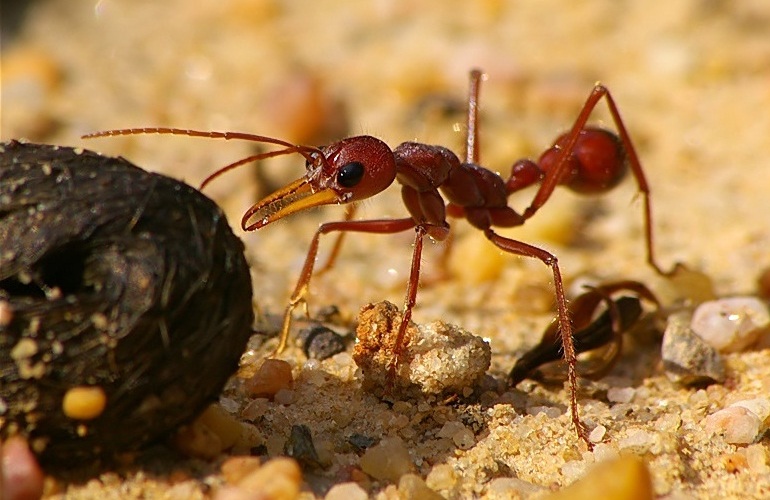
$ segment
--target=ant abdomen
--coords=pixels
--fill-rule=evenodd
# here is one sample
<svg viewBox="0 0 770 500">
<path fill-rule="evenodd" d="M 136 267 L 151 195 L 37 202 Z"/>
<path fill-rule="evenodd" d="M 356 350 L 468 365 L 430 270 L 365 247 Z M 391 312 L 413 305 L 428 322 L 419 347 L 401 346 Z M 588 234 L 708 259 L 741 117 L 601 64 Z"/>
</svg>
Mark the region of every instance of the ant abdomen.
<svg viewBox="0 0 770 500">
<path fill-rule="evenodd" d="M 570 155 L 565 160 L 570 167 L 564 169 L 564 173 L 558 183 L 566 186 L 576 192 L 584 194 L 592 194 L 605 192 L 615 187 L 624 177 L 628 169 L 624 148 L 618 136 L 613 132 L 597 127 L 586 127 L 580 132 Z M 550 169 L 556 167 L 561 152 L 569 138 L 570 134 L 566 133 L 559 137 L 553 145 L 543 153 L 538 162 L 540 168 L 545 174 Z"/>
</svg>

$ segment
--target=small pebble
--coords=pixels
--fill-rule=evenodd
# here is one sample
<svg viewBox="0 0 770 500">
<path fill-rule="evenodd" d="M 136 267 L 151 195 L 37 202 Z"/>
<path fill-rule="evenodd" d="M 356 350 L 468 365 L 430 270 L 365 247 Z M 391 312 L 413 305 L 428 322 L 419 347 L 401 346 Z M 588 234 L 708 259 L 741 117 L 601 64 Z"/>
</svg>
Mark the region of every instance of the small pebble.
<svg viewBox="0 0 770 500">
<path fill-rule="evenodd" d="M 44 475 L 26 441 L 19 437 L 12 437 L 4 442 L 0 442 L 0 499 L 34 499 L 39 498 L 43 495 L 44 485 Z"/>
<path fill-rule="evenodd" d="M 174 437 L 174 445 L 178 451 L 187 456 L 199 458 L 206 460 L 211 460 L 217 457 L 224 449 L 220 437 L 205 425 L 196 420 L 190 424 L 180 428 Z"/>
<path fill-rule="evenodd" d="M 240 436 L 232 448 L 233 453 L 245 453 L 249 452 L 254 448 L 264 444 L 264 438 L 258 428 L 254 425 L 244 422 L 240 422 L 241 431 Z"/>
<path fill-rule="evenodd" d="M 718 411 L 704 418 L 701 424 L 705 432 L 712 435 L 722 435 L 727 443 L 734 444 L 749 444 L 755 442 L 760 436 L 761 421 L 758 416 L 751 411 L 741 406 L 733 406 Z"/>
<path fill-rule="evenodd" d="M 762 430 L 766 429 L 770 419 L 770 399 L 766 398 L 754 398 L 752 399 L 743 400 L 732 403 L 729 407 L 742 407 L 747 409 L 757 416 L 762 424 Z"/>
<path fill-rule="evenodd" d="M 225 397 L 220 397 L 219 404 L 223 409 L 229 413 L 234 414 L 239 412 L 240 408 L 240 403 L 233 399 Z"/>
<path fill-rule="evenodd" d="M 593 443 L 600 443 L 604 438 L 606 434 L 607 430 L 605 426 L 601 425 L 597 425 L 594 429 L 592 429 L 589 435 L 589 440 Z"/>
<path fill-rule="evenodd" d="M 369 497 L 368 493 L 358 484 L 354 482 L 348 482 L 344 483 L 339 483 L 332 486 L 324 497 L 324 500 L 367 500 Z"/>
<path fill-rule="evenodd" d="M 240 414 L 241 418 L 246 420 L 253 421 L 265 415 L 268 411 L 270 407 L 269 399 L 265 398 L 255 398 L 244 407 Z"/>
<path fill-rule="evenodd" d="M 255 427 L 238 421 L 235 417 L 216 404 L 212 404 L 193 422 L 179 429 L 174 438 L 174 443 L 179 451 L 189 456 L 210 460 L 220 455 L 223 451 L 234 447 L 250 449 L 261 444 L 263 440 L 261 435 Z"/>
<path fill-rule="evenodd" d="M 656 428 L 660 431 L 667 432 L 675 432 L 681 428 L 682 423 L 682 419 L 680 415 L 675 413 L 669 413 L 661 416 L 657 419 L 655 424 Z"/>
<path fill-rule="evenodd" d="M 290 389 L 282 388 L 276 392 L 274 396 L 274 400 L 277 404 L 284 405 L 284 406 L 289 405 L 293 403 L 295 398 L 295 392 Z"/>
<path fill-rule="evenodd" d="M 293 385 L 293 381 L 291 365 L 285 361 L 276 359 L 265 359 L 263 363 L 254 375 L 248 379 L 244 381 L 244 387 L 250 396 L 258 398 L 267 398 L 271 399 L 282 389 L 290 389 Z"/>
<path fill-rule="evenodd" d="M 492 479 L 487 485 L 486 491 L 487 497 L 504 499 L 511 498 L 527 498 L 538 493 L 542 493 L 545 489 L 544 487 L 534 484 L 518 478 L 511 478 L 505 477 Z"/>
<path fill-rule="evenodd" d="M 459 449 L 464 450 L 468 450 L 474 446 L 476 442 L 475 437 L 472 431 L 467 428 L 463 428 L 456 433 L 452 435 L 452 441 Z"/>
<path fill-rule="evenodd" d="M 615 403 L 629 403 L 632 401 L 635 394 L 635 389 L 631 387 L 612 387 L 608 389 L 607 394 L 608 401 Z"/>
<path fill-rule="evenodd" d="M 625 438 L 620 440 L 618 444 L 620 449 L 628 449 L 638 451 L 647 452 L 658 442 L 659 438 L 658 434 L 643 430 L 635 430 Z"/>
<path fill-rule="evenodd" d="M 654 498 L 654 490 L 650 472 L 646 464 L 641 459 L 629 455 L 616 460 L 597 464 L 582 478 L 564 489 L 544 498 L 548 500 L 595 500 L 600 498 L 634 500 L 650 500 Z"/>
<path fill-rule="evenodd" d="M 303 351 L 308 358 L 312 359 L 323 360 L 341 352 L 345 351 L 346 347 L 344 338 L 334 331 L 329 328 L 322 325 L 313 325 L 315 326 L 301 330 L 297 336 L 297 342 L 301 344 Z"/>
<path fill-rule="evenodd" d="M 484 376 L 491 363 L 491 349 L 486 341 L 458 327 L 439 322 L 423 325 L 410 325 L 407 331 L 407 344 L 397 367 L 395 377 L 390 376 L 389 368 L 392 362 L 395 339 L 401 319 L 401 313 L 398 307 L 388 302 L 366 305 L 361 309 L 353 357 L 363 374 L 363 388 L 378 394 L 396 394 L 400 392 L 402 396 L 418 396 L 422 394 L 463 393 L 464 389 L 472 387 Z"/>
<path fill-rule="evenodd" d="M 361 469 L 366 473 L 376 479 L 389 481 L 394 483 L 398 481 L 400 477 L 412 471 L 415 466 L 403 441 L 397 437 L 389 437 L 383 439 L 380 443 L 367 449 L 365 453 L 361 456 L 360 463 Z"/>
<path fill-rule="evenodd" d="M 456 485 L 458 477 L 453 467 L 449 464 L 435 464 L 426 477 L 426 483 L 432 490 L 450 490 Z"/>
<path fill-rule="evenodd" d="M 441 429 L 437 432 L 437 437 L 443 438 L 447 438 L 451 439 L 454 435 L 461 431 L 467 429 L 463 423 L 456 421 L 449 421 L 444 423 Z"/>
<path fill-rule="evenodd" d="M 687 386 L 706 385 L 715 382 L 719 383 L 724 382 L 726 376 L 723 360 L 715 348 L 693 332 L 690 326 L 691 320 L 690 314 L 685 312 L 669 315 L 661 347 L 661 354 L 667 377 L 672 381 Z"/>
<path fill-rule="evenodd" d="M 530 406 L 526 408 L 527 415 L 535 416 L 541 414 L 545 415 L 551 419 L 555 419 L 561 416 L 562 410 L 556 407 L 550 406 Z"/>
<path fill-rule="evenodd" d="M 705 302 L 696 309 L 693 315 L 691 326 L 693 331 L 720 352 L 739 352 L 744 350 L 770 331 L 770 313 L 766 305 L 756 297 L 748 296 L 727 298 Z"/>
<path fill-rule="evenodd" d="M 258 469 L 261 465 L 261 461 L 258 457 L 248 456 L 233 456 L 225 460 L 222 464 L 220 470 L 225 481 L 230 484 L 236 484 L 249 474 Z"/>
<path fill-rule="evenodd" d="M 294 459 L 283 457 L 279 457 L 270 460 L 241 479 L 236 485 L 237 489 L 250 495 L 244 498 L 262 498 L 274 500 L 288 500 L 298 498 L 302 481 L 301 469 Z"/>
<path fill-rule="evenodd" d="M 399 499 L 408 500 L 442 500 L 443 497 L 428 487 L 424 480 L 419 476 L 413 473 L 409 473 L 404 475 L 399 479 L 398 488 Z"/>
<path fill-rule="evenodd" d="M 242 432 L 242 428 L 240 422 L 234 417 L 217 404 L 212 404 L 200 415 L 196 421 L 200 424 L 204 425 L 219 438 L 222 449 L 228 449 L 234 445 L 239 439 Z"/>
<path fill-rule="evenodd" d="M 585 474 L 587 469 L 590 464 L 582 460 L 570 460 L 562 465 L 560 469 L 561 474 L 568 482 L 572 482 L 581 477 Z"/>
<path fill-rule="evenodd" d="M 615 444 L 610 442 L 611 443 L 597 443 L 593 451 L 595 462 L 601 462 L 615 460 L 619 458 L 620 456 Z"/>
<path fill-rule="evenodd" d="M 164 500 L 187 500 L 191 498 L 199 497 L 201 496 L 200 483 L 194 480 L 186 480 L 171 485 L 164 494 Z"/>
</svg>

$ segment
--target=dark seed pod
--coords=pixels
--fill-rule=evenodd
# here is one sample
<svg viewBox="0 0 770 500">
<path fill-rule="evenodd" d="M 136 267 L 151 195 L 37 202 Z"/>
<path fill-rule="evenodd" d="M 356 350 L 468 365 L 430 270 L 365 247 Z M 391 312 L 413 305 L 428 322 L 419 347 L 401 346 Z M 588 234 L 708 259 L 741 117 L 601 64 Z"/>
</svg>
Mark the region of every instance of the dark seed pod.
<svg viewBox="0 0 770 500">
<path fill-rule="evenodd" d="M 15 434 L 24 435 L 44 463 L 68 467 L 116 452 L 130 450 L 167 435 L 181 423 L 190 420 L 214 399 L 236 367 L 251 332 L 253 317 L 251 283 L 241 241 L 233 234 L 218 206 L 196 190 L 171 178 L 143 171 L 122 158 L 110 158 L 79 149 L 12 142 L 0 144 L 0 439 Z"/>
</svg>

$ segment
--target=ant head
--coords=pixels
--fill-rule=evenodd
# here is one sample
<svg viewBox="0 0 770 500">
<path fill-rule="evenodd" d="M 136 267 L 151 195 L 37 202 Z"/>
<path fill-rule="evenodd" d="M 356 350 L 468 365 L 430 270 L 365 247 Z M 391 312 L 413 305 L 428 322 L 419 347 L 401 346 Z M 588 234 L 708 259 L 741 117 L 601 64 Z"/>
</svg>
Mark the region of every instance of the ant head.
<svg viewBox="0 0 770 500">
<path fill-rule="evenodd" d="M 362 200 L 378 194 L 392 184 L 396 175 L 395 159 L 392 150 L 382 141 L 370 136 L 358 136 L 345 139 L 322 148 L 323 155 L 319 169 L 313 165 L 308 165 L 308 181 L 317 190 L 330 189 L 336 194 L 336 203 L 344 203 Z"/>
<path fill-rule="evenodd" d="M 248 210 L 242 220 L 243 230 L 255 230 L 277 220 L 299 211 L 322 205 L 348 203 L 365 199 L 379 193 L 392 184 L 396 176 L 396 167 L 393 152 L 385 143 L 371 136 L 358 136 L 345 139 L 307 154 L 307 172 L 305 176 L 266 197 Z M 248 222 L 253 218 L 257 219 L 252 224 Z"/>
</svg>

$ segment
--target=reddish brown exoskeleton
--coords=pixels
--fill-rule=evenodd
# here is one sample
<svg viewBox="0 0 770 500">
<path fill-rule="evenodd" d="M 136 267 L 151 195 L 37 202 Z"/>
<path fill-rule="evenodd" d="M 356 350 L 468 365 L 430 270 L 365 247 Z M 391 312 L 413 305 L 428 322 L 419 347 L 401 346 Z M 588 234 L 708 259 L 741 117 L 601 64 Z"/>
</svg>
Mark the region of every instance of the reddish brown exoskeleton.
<svg viewBox="0 0 770 500">
<path fill-rule="evenodd" d="M 649 188 L 636 152 L 608 88 L 597 84 L 589 95 L 570 131 L 562 135 L 537 161 L 521 160 L 514 163 L 508 180 L 479 165 L 477 117 L 481 71 L 470 72 L 467 124 L 466 154 L 464 161 L 445 147 L 407 141 L 393 149 L 379 139 L 369 136 L 350 137 L 320 148 L 297 145 L 266 136 L 227 132 L 207 132 L 167 128 L 139 128 L 105 131 L 85 136 L 92 137 L 138 134 L 172 134 L 214 138 L 246 140 L 277 145 L 283 149 L 253 155 L 221 168 L 203 181 L 203 186 L 223 173 L 244 164 L 280 155 L 297 153 L 305 157 L 307 173 L 303 177 L 263 199 L 247 210 L 242 219 L 242 228 L 247 231 L 256 230 L 296 212 L 321 205 L 354 203 L 380 193 L 396 181 L 401 184 L 402 198 L 409 215 L 401 219 L 347 220 L 322 224 L 314 235 L 302 270 L 285 312 L 278 352 L 285 348 L 294 309 L 301 304 L 305 306 L 321 235 L 333 232 L 358 232 L 388 234 L 414 230 L 415 236 L 410 276 L 407 287 L 403 318 L 398 334 L 391 367 L 394 373 L 405 343 L 405 332 L 416 301 L 424 237 L 443 240 L 449 235 L 448 217 L 462 218 L 481 231 L 492 244 L 508 253 L 538 259 L 552 269 L 558 313 L 558 328 L 568 369 L 571 416 L 579 436 L 591 447 L 577 410 L 575 357 L 570 316 L 564 291 L 562 275 L 556 257 L 544 249 L 499 235 L 493 228 L 521 226 L 544 205 L 559 184 L 581 193 L 598 194 L 610 190 L 622 180 L 630 167 L 643 200 L 647 260 L 660 274 L 666 274 L 654 259 Z M 617 132 L 587 125 L 588 118 L 601 99 L 606 101 Z M 521 214 L 508 206 L 508 195 L 535 184 L 540 185 L 529 206 Z"/>
</svg>

